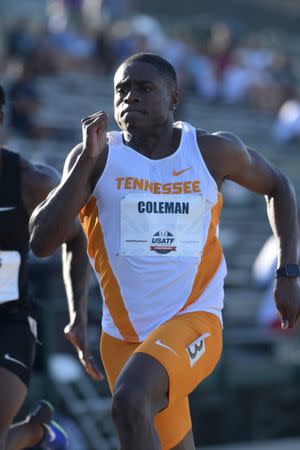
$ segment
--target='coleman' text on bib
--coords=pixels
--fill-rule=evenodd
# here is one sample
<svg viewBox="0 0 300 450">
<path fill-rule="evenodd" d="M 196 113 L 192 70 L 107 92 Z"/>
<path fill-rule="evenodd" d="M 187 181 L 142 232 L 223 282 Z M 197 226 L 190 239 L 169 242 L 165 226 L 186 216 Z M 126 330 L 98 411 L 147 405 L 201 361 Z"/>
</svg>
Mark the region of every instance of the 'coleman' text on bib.
<svg viewBox="0 0 300 450">
<path fill-rule="evenodd" d="M 153 195 L 152 194 L 128 194 L 121 202 L 121 254 L 131 256 L 155 256 L 159 255 L 178 256 L 199 256 L 202 252 L 204 244 L 204 226 L 203 215 L 205 208 L 205 200 L 201 194 L 193 195 Z"/>
</svg>

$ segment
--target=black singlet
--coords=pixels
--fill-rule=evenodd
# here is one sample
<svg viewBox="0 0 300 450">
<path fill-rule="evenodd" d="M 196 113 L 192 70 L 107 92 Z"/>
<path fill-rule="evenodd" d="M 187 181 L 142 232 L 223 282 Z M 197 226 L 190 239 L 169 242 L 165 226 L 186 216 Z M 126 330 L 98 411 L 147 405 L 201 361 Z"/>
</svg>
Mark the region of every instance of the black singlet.
<svg viewBox="0 0 300 450">
<path fill-rule="evenodd" d="M 28 230 L 29 216 L 23 204 L 21 190 L 21 178 L 20 155 L 6 149 L 0 149 L 2 157 L 2 169 L 0 172 L 0 258 L 1 256 L 1 250 L 13 250 L 18 251 L 21 257 L 21 263 L 19 273 L 19 295 L 18 303 L 24 305 L 29 302 L 28 287 L 28 266 L 27 262 L 29 247 L 29 232 Z M 7 306 L 12 303 L 16 302 L 8 302 Z"/>
</svg>

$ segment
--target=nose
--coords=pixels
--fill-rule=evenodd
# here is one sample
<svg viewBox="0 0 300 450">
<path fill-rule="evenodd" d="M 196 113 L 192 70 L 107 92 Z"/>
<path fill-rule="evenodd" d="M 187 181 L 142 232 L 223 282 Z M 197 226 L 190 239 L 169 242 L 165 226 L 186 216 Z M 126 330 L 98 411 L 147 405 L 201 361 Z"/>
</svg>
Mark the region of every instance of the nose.
<svg viewBox="0 0 300 450">
<path fill-rule="evenodd" d="M 127 104 L 136 103 L 140 102 L 140 98 L 139 97 L 134 89 L 130 89 L 130 91 L 129 89 L 126 96 L 125 96 L 123 101 Z"/>
</svg>

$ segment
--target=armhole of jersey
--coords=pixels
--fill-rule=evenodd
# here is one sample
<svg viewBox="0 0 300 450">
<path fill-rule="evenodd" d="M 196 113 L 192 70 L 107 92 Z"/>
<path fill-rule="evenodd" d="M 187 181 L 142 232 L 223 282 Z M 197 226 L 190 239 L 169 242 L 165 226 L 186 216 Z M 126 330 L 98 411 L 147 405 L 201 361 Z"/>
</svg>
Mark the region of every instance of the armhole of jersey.
<svg viewBox="0 0 300 450">
<path fill-rule="evenodd" d="M 195 145 L 195 147 L 198 151 L 199 158 L 202 165 L 209 178 L 213 184 L 217 193 L 217 198 L 218 196 L 219 190 L 217 184 L 215 180 L 211 174 L 205 162 L 199 145 L 197 139 L 197 132 L 195 128 L 193 126 L 192 128 L 193 138 Z"/>
</svg>

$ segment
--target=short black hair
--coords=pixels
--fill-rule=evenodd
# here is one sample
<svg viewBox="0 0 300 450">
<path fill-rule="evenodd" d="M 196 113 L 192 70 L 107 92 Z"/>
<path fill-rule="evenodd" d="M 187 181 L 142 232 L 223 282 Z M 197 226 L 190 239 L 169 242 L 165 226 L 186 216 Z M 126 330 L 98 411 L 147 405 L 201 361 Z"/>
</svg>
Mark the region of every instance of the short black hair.
<svg viewBox="0 0 300 450">
<path fill-rule="evenodd" d="M 0 84 L 0 108 L 1 110 L 2 106 L 4 106 L 6 102 L 6 98 L 4 89 Z"/>
<path fill-rule="evenodd" d="M 175 69 L 172 64 L 167 61 L 167 60 L 163 58 L 158 55 L 150 53 L 137 53 L 127 58 L 121 65 L 128 65 L 132 63 L 139 62 L 148 63 L 154 66 L 158 71 L 169 83 L 171 88 L 177 89 L 177 75 Z"/>
</svg>

